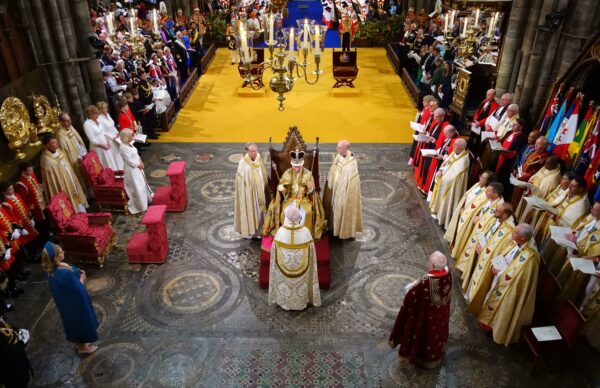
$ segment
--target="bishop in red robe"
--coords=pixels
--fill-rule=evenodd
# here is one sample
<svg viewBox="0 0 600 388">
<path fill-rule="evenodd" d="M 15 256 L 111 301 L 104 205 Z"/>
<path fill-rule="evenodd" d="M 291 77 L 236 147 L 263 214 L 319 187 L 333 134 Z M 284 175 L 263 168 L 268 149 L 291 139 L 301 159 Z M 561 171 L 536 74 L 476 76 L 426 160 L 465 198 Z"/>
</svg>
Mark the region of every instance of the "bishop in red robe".
<svg viewBox="0 0 600 388">
<path fill-rule="evenodd" d="M 451 272 L 447 266 L 447 257 L 437 250 L 429 258 L 429 271 L 427 275 L 408 286 L 409 290 L 407 292 L 389 338 L 389 344 L 394 348 L 400 344 L 399 356 L 410 363 L 425 368 L 435 368 L 442 364 L 445 346 L 449 333 L 450 303 L 452 284 Z"/>
<path fill-rule="evenodd" d="M 439 107 L 438 102 L 433 96 L 428 95 L 423 98 L 423 108 L 418 114 L 415 121 L 420 124 L 426 129 L 428 128 L 433 118 L 432 112 Z M 413 144 L 411 148 L 410 155 L 409 165 L 414 165 L 415 152 L 418 152 L 417 147 L 418 149 L 419 142 L 413 140 Z M 419 132 L 415 131 L 415 135 L 419 134 Z"/>
<path fill-rule="evenodd" d="M 432 124 L 426 134 L 429 138 L 429 142 L 422 144 L 421 149 L 434 149 L 439 148 L 444 140 L 443 129 L 449 124 L 445 119 L 445 111 L 441 108 L 439 108 L 434 111 L 434 116 Z M 426 194 L 427 194 L 429 187 L 425 186 L 428 173 L 432 158 L 421 158 L 418 165 L 415 170 L 415 178 L 420 189 Z"/>
<path fill-rule="evenodd" d="M 474 115 L 472 123 L 472 128 L 478 129 L 480 133 L 471 132 L 469 139 L 468 147 L 475 155 L 479 156 L 481 151 L 481 131 L 485 131 L 485 123 L 488 117 L 494 113 L 499 106 L 495 99 L 496 92 L 495 89 L 489 89 L 486 94 L 486 98 L 479 105 Z"/>
<path fill-rule="evenodd" d="M 520 181 L 526 182 L 544 166 L 549 155 L 547 149 L 549 142 L 547 138 L 541 135 L 535 142 L 534 150 L 526 156 L 522 164 L 518 165 L 513 171 L 514 176 Z M 517 208 L 525 190 L 524 188 L 516 187 L 513 191 L 511 204 L 513 204 L 513 208 Z"/>
<path fill-rule="evenodd" d="M 448 125 L 443 128 L 443 134 L 440 138 L 439 147 L 436 145 L 437 156 L 431 160 L 427 175 L 423 185 L 425 189 L 424 190 L 428 193 L 432 192 L 434 179 L 438 169 L 445 157 L 454 151 L 454 142 L 460 137 L 454 126 Z"/>
</svg>

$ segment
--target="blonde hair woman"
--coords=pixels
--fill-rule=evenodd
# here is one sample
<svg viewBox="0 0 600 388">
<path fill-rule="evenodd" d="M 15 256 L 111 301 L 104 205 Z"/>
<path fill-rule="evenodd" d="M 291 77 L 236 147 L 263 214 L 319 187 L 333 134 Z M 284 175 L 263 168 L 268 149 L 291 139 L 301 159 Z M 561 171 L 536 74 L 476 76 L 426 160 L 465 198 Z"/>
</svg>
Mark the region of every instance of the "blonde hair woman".
<svg viewBox="0 0 600 388">
<path fill-rule="evenodd" d="M 61 246 L 48 241 L 45 245 L 42 254 L 42 267 L 48 276 L 48 283 L 56 305 L 61 317 L 67 340 L 74 343 L 76 352 L 81 355 L 88 355 L 96 351 L 98 347 L 91 344 L 98 340 L 97 329 L 99 324 L 89 296 L 85 287 L 86 277 L 85 272 L 73 265 L 64 262 L 64 252 Z"/>
<path fill-rule="evenodd" d="M 100 161 L 104 167 L 110 168 L 114 170 L 121 170 L 123 166 L 123 162 L 116 147 L 117 145 L 112 138 L 106 135 L 99 118 L 101 112 L 99 111 L 97 107 L 92 105 L 87 107 L 85 110 L 85 115 L 86 119 L 83 126 L 90 143 L 90 149 L 96 152 Z"/>
</svg>

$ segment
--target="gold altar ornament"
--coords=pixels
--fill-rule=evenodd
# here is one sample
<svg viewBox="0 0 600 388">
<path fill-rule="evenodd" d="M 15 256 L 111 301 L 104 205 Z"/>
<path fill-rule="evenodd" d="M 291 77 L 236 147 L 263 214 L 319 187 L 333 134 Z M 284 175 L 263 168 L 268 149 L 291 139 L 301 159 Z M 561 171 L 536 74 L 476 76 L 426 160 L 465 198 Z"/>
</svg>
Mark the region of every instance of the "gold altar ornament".
<svg viewBox="0 0 600 388">
<path fill-rule="evenodd" d="M 33 102 L 34 114 L 37 121 L 37 134 L 46 133 L 55 133 L 58 131 L 59 127 L 58 109 L 52 107 L 46 96 L 40 95 L 33 95 Z"/>
<path fill-rule="evenodd" d="M 27 144 L 33 146 L 40 145 L 34 125 L 30 121 L 29 113 L 22 101 L 15 97 L 8 97 L 3 103 L 0 109 L 0 124 L 8 141 L 9 149 L 15 151 L 15 159 L 21 159 L 25 158 L 26 154 L 22 152 L 21 148 Z"/>
</svg>

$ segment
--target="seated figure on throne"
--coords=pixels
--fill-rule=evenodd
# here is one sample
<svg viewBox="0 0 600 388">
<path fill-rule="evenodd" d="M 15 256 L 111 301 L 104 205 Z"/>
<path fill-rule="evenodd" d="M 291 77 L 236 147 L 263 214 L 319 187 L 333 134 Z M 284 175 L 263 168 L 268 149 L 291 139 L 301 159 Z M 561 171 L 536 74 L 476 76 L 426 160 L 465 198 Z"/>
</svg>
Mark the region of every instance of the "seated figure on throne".
<svg viewBox="0 0 600 388">
<path fill-rule="evenodd" d="M 290 153 L 292 167 L 286 170 L 279 180 L 276 194 L 269 205 L 265 219 L 263 230 L 263 235 L 274 235 L 285 220 L 284 210 L 289 206 L 293 206 L 299 209 L 302 217 L 300 224 L 308 228 L 312 235 L 313 239 L 319 239 L 322 235 L 325 224 L 325 212 L 319 195 L 315 190 L 315 184 L 312 172 L 304 167 L 304 151 L 298 148 Z"/>
</svg>

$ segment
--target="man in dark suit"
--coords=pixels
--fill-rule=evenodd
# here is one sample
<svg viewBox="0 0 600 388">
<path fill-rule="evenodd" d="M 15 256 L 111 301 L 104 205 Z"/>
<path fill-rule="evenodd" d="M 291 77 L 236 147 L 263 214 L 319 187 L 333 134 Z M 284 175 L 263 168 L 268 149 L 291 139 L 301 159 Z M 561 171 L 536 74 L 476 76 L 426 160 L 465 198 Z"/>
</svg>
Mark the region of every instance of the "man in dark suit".
<svg viewBox="0 0 600 388">
<path fill-rule="evenodd" d="M 188 76 L 188 66 L 187 68 L 188 58 L 189 54 L 185 45 L 182 39 L 182 32 L 178 31 L 176 35 L 176 39 L 172 49 L 180 77 L 180 83 L 184 83 Z"/>
<path fill-rule="evenodd" d="M 154 106 L 148 108 L 149 104 L 153 104 L 153 93 L 152 88 L 148 81 L 147 82 L 148 75 L 144 69 L 138 69 L 139 84 L 136 92 L 135 88 L 132 92 L 134 100 L 132 104 L 134 116 L 135 116 L 142 126 L 143 132 L 147 135 L 149 139 L 158 139 L 155 129 L 157 121 L 156 118 L 156 111 Z"/>
</svg>

